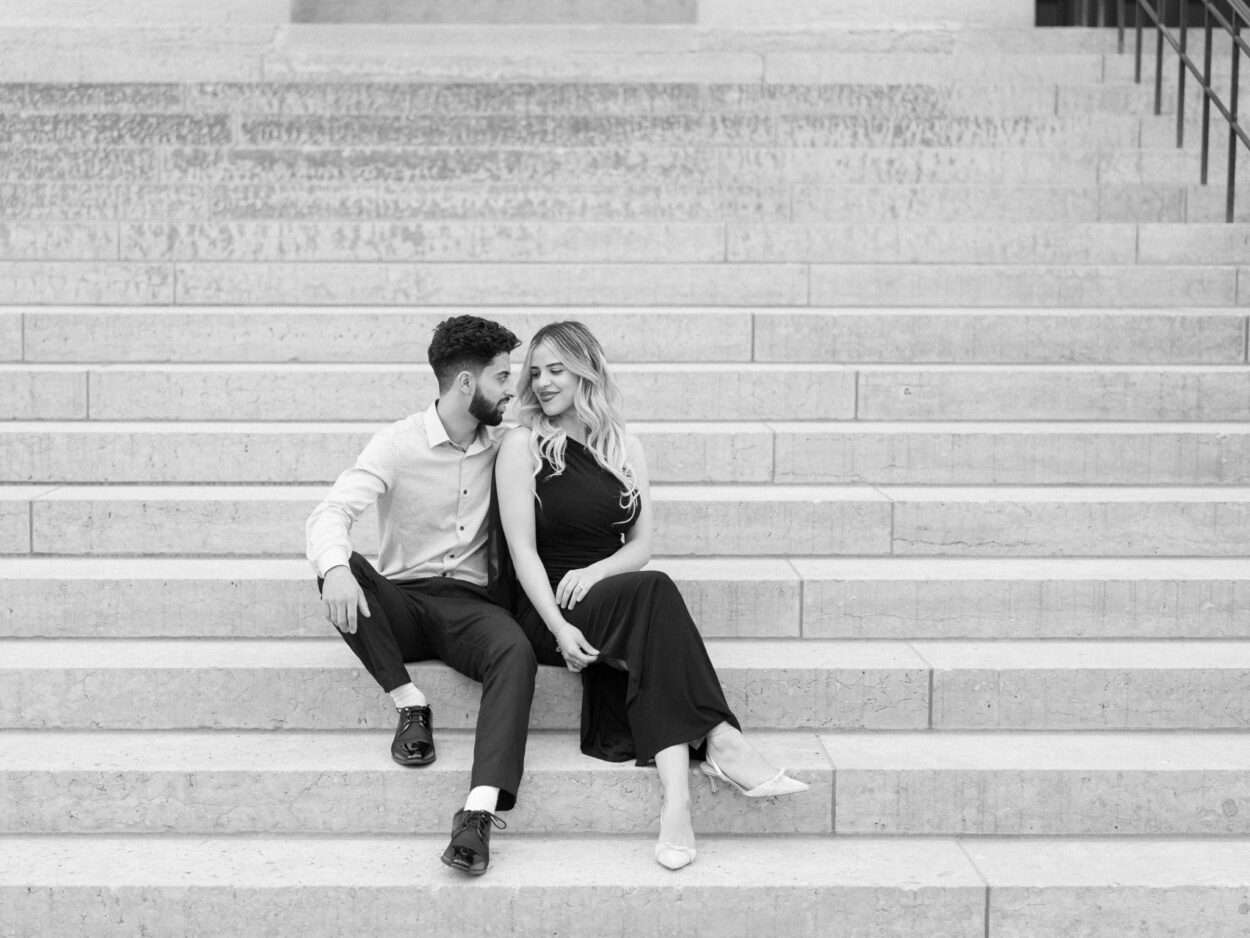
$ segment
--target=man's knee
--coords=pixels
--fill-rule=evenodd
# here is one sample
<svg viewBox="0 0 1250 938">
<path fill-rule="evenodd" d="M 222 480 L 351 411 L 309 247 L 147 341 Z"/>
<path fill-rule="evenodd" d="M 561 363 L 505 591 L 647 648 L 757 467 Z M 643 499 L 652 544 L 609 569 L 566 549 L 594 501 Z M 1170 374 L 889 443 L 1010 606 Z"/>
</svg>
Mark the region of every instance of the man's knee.
<svg viewBox="0 0 1250 938">
<path fill-rule="evenodd" d="M 532 646 L 519 627 L 509 619 L 510 628 L 491 644 L 490 661 L 486 662 L 488 671 L 522 680 L 532 684 L 537 670 L 537 658 Z"/>
</svg>

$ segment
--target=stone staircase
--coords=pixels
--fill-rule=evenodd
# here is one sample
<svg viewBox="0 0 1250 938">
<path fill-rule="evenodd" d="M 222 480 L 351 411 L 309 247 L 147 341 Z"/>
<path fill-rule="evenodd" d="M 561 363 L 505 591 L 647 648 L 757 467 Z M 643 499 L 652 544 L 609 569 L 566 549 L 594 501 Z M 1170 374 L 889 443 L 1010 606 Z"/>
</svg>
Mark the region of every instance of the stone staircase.
<svg viewBox="0 0 1250 938">
<path fill-rule="evenodd" d="M 442 934 L 948 936 L 1243 936 L 1250 920 L 1250 549 L 1250 227 L 1222 225 L 1223 189 L 1199 187 L 1195 152 L 1178 152 L 1110 36 L 1090 31 L 719 31 L 684 28 L 239 27 L 228 29 L 0 29 L 0 779 L 0 935 L 369 934 L 415 928 Z M 470 882 L 436 861 L 466 781 L 478 688 L 436 663 L 412 667 L 437 710 L 440 761 L 406 772 L 387 757 L 393 711 L 325 623 L 302 552 L 304 516 L 375 428 L 432 398 L 424 351 L 433 324 L 462 310 L 500 318 L 524 337 L 551 318 L 582 318 L 604 339 L 653 466 L 659 559 L 685 592 L 737 712 L 762 748 L 813 786 L 809 795 L 756 805 L 696 783 L 697 864 L 672 875 L 649 858 L 659 791 L 653 771 L 589 761 L 575 747 L 579 684 L 563 671 L 540 669 L 527 780 L 488 877 Z"/>
</svg>

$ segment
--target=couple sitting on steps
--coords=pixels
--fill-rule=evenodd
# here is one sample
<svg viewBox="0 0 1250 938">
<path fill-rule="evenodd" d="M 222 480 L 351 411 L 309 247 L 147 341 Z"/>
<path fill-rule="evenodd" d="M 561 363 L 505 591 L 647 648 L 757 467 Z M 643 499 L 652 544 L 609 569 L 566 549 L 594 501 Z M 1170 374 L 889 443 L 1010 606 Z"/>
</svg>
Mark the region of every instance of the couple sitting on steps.
<svg viewBox="0 0 1250 938">
<path fill-rule="evenodd" d="M 473 875 L 487 871 L 491 826 L 505 826 L 496 814 L 514 807 L 521 778 L 537 663 L 582 673 L 581 750 L 596 758 L 656 765 L 663 790 L 656 861 L 675 870 L 695 860 L 688 775 L 692 748 L 710 779 L 727 781 L 750 797 L 790 794 L 807 788 L 770 764 L 745 740 L 726 702 L 699 632 L 673 582 L 663 573 L 642 570 L 650 558 L 653 512 L 643 451 L 618 412 L 617 393 L 597 339 L 579 322 L 552 323 L 535 334 L 527 350 L 519 382 L 519 427 L 505 431 L 500 425 L 511 395 L 510 353 L 521 344 L 513 333 L 495 322 L 464 315 L 440 323 L 428 351 L 440 396 L 428 409 L 379 431 L 307 521 L 307 553 L 316 570 L 328 617 L 399 710 L 391 754 L 402 766 L 428 766 L 436 757 L 431 708 L 404 663 L 437 658 L 482 684 L 470 786 L 463 810 L 456 811 L 443 863 Z M 350 547 L 352 523 L 376 501 L 381 539 L 377 569 Z M 514 599 L 507 552 L 522 593 Z"/>
</svg>

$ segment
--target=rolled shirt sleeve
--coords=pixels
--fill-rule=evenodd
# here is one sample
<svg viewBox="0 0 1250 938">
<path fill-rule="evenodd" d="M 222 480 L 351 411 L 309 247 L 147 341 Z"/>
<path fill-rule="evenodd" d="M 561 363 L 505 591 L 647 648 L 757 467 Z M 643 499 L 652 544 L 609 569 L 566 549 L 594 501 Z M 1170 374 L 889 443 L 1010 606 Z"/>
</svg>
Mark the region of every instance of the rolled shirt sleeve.
<svg viewBox="0 0 1250 938">
<path fill-rule="evenodd" d="M 306 522 L 306 555 L 318 575 L 322 577 L 335 566 L 347 564 L 352 550 L 351 529 L 360 516 L 391 488 L 395 480 L 396 458 L 393 428 L 389 427 L 374 435 L 353 465 L 339 476 L 328 495 L 312 512 Z"/>
</svg>

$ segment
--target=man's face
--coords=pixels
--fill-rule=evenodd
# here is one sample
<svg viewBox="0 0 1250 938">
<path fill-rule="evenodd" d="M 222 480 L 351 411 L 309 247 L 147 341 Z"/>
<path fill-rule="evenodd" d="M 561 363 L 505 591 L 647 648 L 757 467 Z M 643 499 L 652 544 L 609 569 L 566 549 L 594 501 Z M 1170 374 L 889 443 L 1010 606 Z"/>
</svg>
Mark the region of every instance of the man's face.
<svg viewBox="0 0 1250 938">
<path fill-rule="evenodd" d="M 507 353 L 500 353 L 483 370 L 477 380 L 474 394 L 469 406 L 469 413 L 484 425 L 497 426 L 502 422 L 505 411 L 513 396 L 511 389 L 511 371 L 510 358 Z"/>
</svg>

